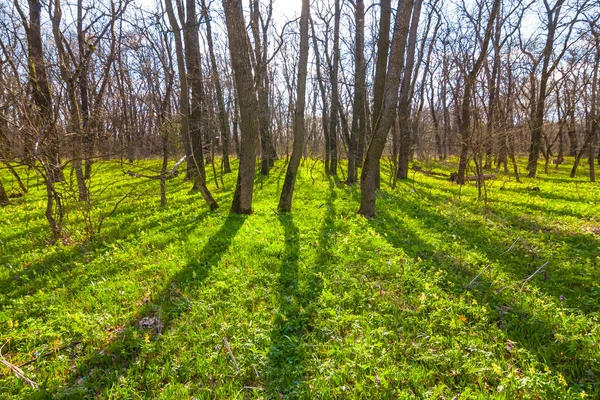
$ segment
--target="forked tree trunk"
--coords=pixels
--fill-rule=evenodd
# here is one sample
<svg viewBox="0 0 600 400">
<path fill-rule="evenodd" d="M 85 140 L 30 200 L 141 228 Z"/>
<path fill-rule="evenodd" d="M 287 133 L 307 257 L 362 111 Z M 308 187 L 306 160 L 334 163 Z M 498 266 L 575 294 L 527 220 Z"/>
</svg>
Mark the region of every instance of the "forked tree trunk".
<svg viewBox="0 0 600 400">
<path fill-rule="evenodd" d="M 408 47 L 406 57 L 406 65 L 401 86 L 398 110 L 399 130 L 399 156 L 398 167 L 396 173 L 397 179 L 406 179 L 408 176 L 408 167 L 412 145 L 411 134 L 412 129 L 411 116 L 411 97 L 412 79 L 415 55 L 417 36 L 417 32 L 421 10 L 422 0 L 416 0 L 414 7 L 410 29 L 408 40 Z"/>
<path fill-rule="evenodd" d="M 378 183 L 379 163 L 387 138 L 390 128 L 394 120 L 401 76 L 404 66 L 404 60 L 405 50 L 413 4 L 413 0 L 399 0 L 388 66 L 388 77 L 385 83 L 381 113 L 377 120 L 372 138 L 368 148 L 366 157 L 361 175 L 361 202 L 359 213 L 367 217 L 375 216 L 376 192 Z"/>
<path fill-rule="evenodd" d="M 471 70 L 467 75 L 464 90 L 461 109 L 460 131 L 461 135 L 461 148 L 458 173 L 457 174 L 457 182 L 460 186 L 464 184 L 464 179 L 468 161 L 469 153 L 471 149 L 471 101 L 473 94 L 473 89 L 475 85 L 477 76 L 487 56 L 487 51 L 492 33 L 492 29 L 498 12 L 500 7 L 501 0 L 495 0 L 487 23 L 480 53 Z"/>
</svg>

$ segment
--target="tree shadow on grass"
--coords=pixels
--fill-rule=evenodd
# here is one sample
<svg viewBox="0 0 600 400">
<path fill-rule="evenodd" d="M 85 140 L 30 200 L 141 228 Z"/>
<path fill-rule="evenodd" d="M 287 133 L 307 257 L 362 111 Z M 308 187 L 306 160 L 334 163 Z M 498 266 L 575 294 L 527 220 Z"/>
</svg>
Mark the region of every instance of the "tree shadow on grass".
<svg viewBox="0 0 600 400">
<path fill-rule="evenodd" d="M 247 218 L 245 215 L 229 214 L 220 229 L 212 236 L 200 251 L 189 259 L 187 264 L 167 282 L 163 290 L 150 298 L 140 309 L 136 317 L 115 333 L 103 349 L 90 349 L 88 357 L 79 358 L 77 371 L 72 373 L 66 386 L 58 391 L 58 395 L 106 395 L 114 385 L 118 384 L 120 377 L 124 375 L 125 371 L 144 357 L 143 348 L 146 334 L 156 337 L 152 340 L 161 340 L 161 334 L 171 327 L 173 321 L 182 314 L 190 310 L 190 301 L 209 274 L 212 269 L 229 249 L 235 237 Z M 85 381 L 81 382 L 81 377 L 89 377 Z"/>
<path fill-rule="evenodd" d="M 475 284 L 469 287 L 471 280 L 484 265 L 466 266 L 461 254 L 451 253 L 447 248 L 441 247 L 435 242 L 445 240 L 460 243 L 462 251 L 483 254 L 490 260 L 497 260 L 510 243 L 500 241 L 491 236 L 484 226 L 474 224 L 466 220 L 451 220 L 440 213 L 434 211 L 430 205 L 404 199 L 387 194 L 388 200 L 395 205 L 394 212 L 421 224 L 420 233 L 406 223 L 404 219 L 399 218 L 387 211 L 381 211 L 376 218 L 369 221 L 370 225 L 389 243 L 414 259 L 420 258 L 426 261 L 422 265 L 426 268 L 446 270 L 449 281 L 454 281 L 454 286 L 441 288 L 458 297 L 470 289 L 476 294 L 478 301 L 488 305 L 489 319 L 503 326 L 507 337 L 525 348 L 541 362 L 563 373 L 571 385 L 575 386 L 579 382 L 589 380 L 590 371 L 594 375 L 587 354 L 581 354 L 568 343 L 558 343 L 554 335 L 555 329 L 554 322 L 545 312 L 521 301 L 523 295 L 515 294 L 515 290 L 502 290 L 501 283 L 493 279 L 494 271 L 481 275 Z M 500 262 L 502 271 L 508 273 L 516 283 L 520 283 L 542 262 L 517 244 L 506 257 L 510 257 L 511 261 Z M 558 290 L 540 282 L 542 275 L 528 282 L 528 289 L 534 288 L 558 298 Z M 569 286 L 568 282 L 559 286 Z M 527 260 L 531 261 L 527 266 Z"/>
<path fill-rule="evenodd" d="M 316 259 L 311 262 L 311 267 L 299 274 L 300 244 L 299 231 L 293 221 L 293 215 L 288 213 L 279 214 L 279 220 L 284 229 L 285 249 L 281 265 L 277 287 L 279 303 L 279 310 L 275 316 L 268 356 L 266 383 L 268 392 L 273 398 L 280 397 L 296 398 L 310 391 L 307 381 L 307 373 L 310 354 L 313 328 L 312 323 L 323 287 L 322 276 L 329 260 L 331 247 L 331 233 L 335 228 L 335 218 L 336 214 L 334 203 L 337 195 L 334 189 L 334 180 L 330 178 L 330 193 L 325 204 L 325 213 L 318 240 L 319 247 Z M 306 282 L 301 282 L 303 276 Z"/>
</svg>

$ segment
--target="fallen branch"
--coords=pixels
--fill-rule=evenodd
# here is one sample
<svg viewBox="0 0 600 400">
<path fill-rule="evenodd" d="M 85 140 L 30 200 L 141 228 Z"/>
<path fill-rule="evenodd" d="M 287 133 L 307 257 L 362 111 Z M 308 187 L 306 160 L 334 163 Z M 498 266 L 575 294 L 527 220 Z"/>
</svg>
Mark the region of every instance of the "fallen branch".
<svg viewBox="0 0 600 400">
<path fill-rule="evenodd" d="M 146 175 L 137 173 L 129 170 L 124 173 L 133 177 L 151 179 L 159 180 L 162 179 L 168 180 L 174 178 L 178 175 L 177 168 L 187 159 L 185 154 L 169 171 L 163 174 L 155 175 Z"/>
<path fill-rule="evenodd" d="M 8 362 L 4 357 L 0 355 L 0 363 L 4 365 L 14 372 L 16 376 L 22 379 L 27 383 L 34 389 L 38 389 L 39 385 L 35 382 L 28 378 L 20 368 Z"/>
<path fill-rule="evenodd" d="M 525 285 L 526 284 L 536 275 L 543 270 L 543 268 L 549 263 L 548 261 L 545 263 L 535 271 L 532 275 L 525 279 L 522 286 L 521 287 L 520 291 L 522 292 Z"/>
<path fill-rule="evenodd" d="M 465 176 L 464 179 L 465 182 L 471 181 L 488 180 L 496 179 L 496 174 L 485 174 L 480 177 L 476 175 Z M 454 172 L 450 174 L 449 178 L 450 182 L 456 182 L 458 174 Z"/>
<path fill-rule="evenodd" d="M 223 338 L 224 344 L 233 362 L 236 369 L 236 372 L 239 372 L 239 368 L 235 358 L 228 342 L 226 337 Z"/>
<path fill-rule="evenodd" d="M 80 344 L 81 343 L 80 341 L 76 341 L 61 347 L 55 350 L 47 352 L 19 365 L 18 367 L 21 368 L 25 366 L 29 365 L 33 363 L 39 359 L 45 357 L 52 355 L 69 348 L 74 347 Z"/>
<path fill-rule="evenodd" d="M 484 267 L 472 280 L 467 286 L 467 288 L 471 286 L 479 277 L 480 276 L 487 270 L 491 267 L 491 265 L 487 265 L 489 266 Z"/>
<path fill-rule="evenodd" d="M 500 254 L 499 258 L 500 257 L 509 252 L 521 238 L 521 236 L 519 236 L 511 245 L 508 249 L 501 254 Z"/>
<path fill-rule="evenodd" d="M 442 177 L 449 178 L 450 176 L 451 175 L 443 173 L 432 171 L 434 170 L 426 170 L 420 167 L 421 166 L 414 165 L 412 168 L 414 171 L 422 173 L 428 176 L 437 176 Z"/>
<path fill-rule="evenodd" d="M 531 275 L 525 279 L 524 278 L 523 283 L 520 290 L 522 292 L 524 288 L 524 287 L 529 281 L 546 267 L 549 263 L 548 260 Z M 500 293 L 506 289 L 510 288 L 516 285 L 517 283 L 516 281 L 514 284 L 504 287 L 496 291 L 496 293 Z"/>
</svg>

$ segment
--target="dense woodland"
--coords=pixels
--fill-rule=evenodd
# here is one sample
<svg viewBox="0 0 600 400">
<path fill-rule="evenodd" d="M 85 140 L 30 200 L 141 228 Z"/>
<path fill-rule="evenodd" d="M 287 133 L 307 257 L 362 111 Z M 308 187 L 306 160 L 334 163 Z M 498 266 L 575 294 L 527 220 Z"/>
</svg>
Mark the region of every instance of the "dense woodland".
<svg viewBox="0 0 600 400">
<path fill-rule="evenodd" d="M 531 178 L 563 163 L 566 155 L 574 157 L 572 175 L 582 163 L 588 165 L 590 180 L 595 181 L 595 157 L 600 162 L 598 132 L 599 117 L 600 9 L 596 1 L 407 1 L 374 3 L 358 1 L 303 2 L 299 19 L 284 20 L 273 1 L 250 1 L 248 9 L 239 1 L 166 1 L 152 4 L 123 1 L 31 2 L 6 1 L 1 4 L 0 131 L 2 164 L 22 183 L 14 166 L 21 163 L 36 171 L 47 186 L 47 218 L 55 240 L 62 236 L 62 198 L 67 194 L 56 184 L 68 178 L 80 201 L 90 201 L 89 190 L 95 164 L 105 159 L 163 158 L 162 169 L 148 176 L 161 180 L 164 204 L 166 181 L 176 173 L 167 163 L 184 155 L 185 173 L 211 209 L 218 207 L 206 180 L 207 167 L 228 174 L 234 157 L 241 161 L 232 212 L 251 213 L 256 160 L 260 159 L 259 173 L 267 176 L 278 157 L 289 161 L 278 209 L 290 212 L 298 164 L 302 158 L 321 158 L 327 175 L 342 177 L 347 184 L 361 183 L 361 215 L 374 216 L 381 160 L 392 162 L 396 179 L 407 179 L 412 159 L 460 157 L 458 169 L 451 177 L 459 184 L 474 178 L 482 187 L 486 170 L 498 169 L 517 178 L 524 173 Z M 520 172 L 516 157 L 528 154 L 527 169 Z M 0 187 L 1 203 L 10 202 L 5 189 Z M 75 177 L 65 177 L 64 167 L 71 166 Z"/>
<path fill-rule="evenodd" d="M 46 336 L 56 341 L 48 394 L 128 398 L 119 368 L 100 358 L 105 350 L 132 372 L 146 354 L 161 367 L 190 339 L 157 340 L 170 324 L 169 336 L 185 330 L 182 308 L 207 337 L 220 339 L 195 350 L 213 364 L 188 368 L 211 377 L 205 386 L 163 396 L 253 397 L 350 398 L 344 388 L 353 387 L 356 398 L 393 397 L 478 398 L 582 398 L 599 395 L 598 306 L 598 205 L 596 168 L 600 165 L 600 2 L 589 0 L 0 0 L 0 259 L 8 268 L 0 274 L 0 309 L 0 340 L 12 344 L 0 352 L 1 375 L 16 375 L 20 386 L 0 385 L 18 397 L 40 387 L 9 356 L 31 365 L 25 356 Z M 96 308 L 122 309 L 123 319 L 109 327 L 83 324 L 97 336 L 63 336 L 45 332 L 38 317 L 27 314 L 47 301 L 42 287 L 54 288 L 64 310 L 72 306 L 59 292 L 70 279 L 71 292 L 88 296 L 106 275 L 115 294 L 91 303 L 77 296 L 83 315 L 98 315 Z M 349 348 L 334 354 L 327 343 L 356 334 L 347 309 L 390 351 L 377 360 L 386 365 L 407 365 L 433 349 L 447 349 L 445 361 L 422 360 L 423 371 L 377 370 L 373 351 L 355 347 L 365 336 L 353 336 Z M 262 326 L 274 318 L 271 344 L 262 343 L 266 356 L 247 352 L 223 335 L 243 337 L 250 327 L 231 333 L 219 308 L 196 317 L 205 302 L 217 304 L 231 294 L 227 312 Z M 455 364 L 471 365 L 444 339 L 424 352 L 415 347 L 423 337 L 434 338 L 438 328 L 440 337 L 474 338 L 476 344 L 461 342 L 462 348 L 485 347 L 468 373 Z M 327 363 L 345 369 L 355 355 L 365 372 L 318 380 Z M 130 383 L 151 397 L 166 383 L 147 382 L 149 370 L 141 368 Z M 108 251 L 120 263 L 141 261 L 123 277 L 110 282 Z M 238 280 L 228 288 L 190 283 L 208 279 L 209 273 Z M 76 353 L 71 375 L 56 355 L 80 346 L 88 353 Z M 72 271 L 105 259 L 94 277 L 75 278 Z M 378 322 L 402 342 L 389 348 L 388 336 L 379 337 Z M 264 260 L 281 261 L 281 272 L 261 271 Z M 563 265 L 562 282 L 550 280 L 547 270 Z M 170 255 L 188 260 L 185 267 L 171 267 Z M 40 325 L 20 334 L 15 321 Z M 241 259 L 245 264 L 234 275 L 224 272 Z M 193 294 L 205 290 L 203 300 L 193 309 Z M 460 330 L 476 319 L 480 325 L 467 333 Z M 281 288 L 265 305 L 261 295 Z M 410 329 L 429 322 L 431 333 Z M 222 358 L 201 353 L 219 347 Z M 196 239 L 203 251 L 189 255 Z M 329 332 L 329 323 L 339 324 L 339 334 Z M 306 359 L 306 371 L 291 367 Z M 313 261 L 314 271 L 297 273 Z M 16 333 L 1 333 L 7 323 Z M 427 312 L 426 299 L 436 302 Z"/>
</svg>

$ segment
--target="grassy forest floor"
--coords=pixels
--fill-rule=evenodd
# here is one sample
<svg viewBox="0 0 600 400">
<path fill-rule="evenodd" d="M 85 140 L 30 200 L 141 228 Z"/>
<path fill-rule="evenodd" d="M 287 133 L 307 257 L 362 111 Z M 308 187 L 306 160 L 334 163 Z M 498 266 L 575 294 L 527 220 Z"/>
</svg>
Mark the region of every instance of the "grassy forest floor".
<svg viewBox="0 0 600 400">
<path fill-rule="evenodd" d="M 503 175 L 487 183 L 488 202 L 477 201 L 477 190 L 472 183 L 460 189 L 443 178 L 416 173 L 392 190 L 389 185 L 389 165 L 385 161 L 377 216 L 369 220 L 357 215 L 359 190 L 325 177 L 321 162 L 307 160 L 301 168 L 291 215 L 275 211 L 285 171 L 284 161 L 278 161 L 270 176 L 256 181 L 254 213 L 248 217 L 228 214 L 237 173 L 225 175 L 222 188 L 216 189 L 209 170 L 210 187 L 222 208 L 210 213 L 198 192 L 192 194 L 181 176 L 168 182 L 168 207 L 159 205 L 158 182 L 125 176 L 118 162 L 103 162 L 95 165 L 93 222 L 134 187 L 134 191 L 104 223 L 101 232 L 87 239 L 80 205 L 66 197 L 66 227 L 72 243 L 47 246 L 49 230 L 44 218 L 45 198 L 42 184 L 31 175 L 29 194 L 0 209 L 0 343 L 3 357 L 17 366 L 41 355 L 40 359 L 22 368 L 26 376 L 41 385 L 37 392 L 6 368 L 0 367 L 0 398 L 262 398 L 430 398 L 435 399 L 600 398 L 600 185 L 588 183 L 584 166 L 575 180 L 568 177 L 569 163 L 521 184 Z M 430 163 L 423 166 L 444 173 L 457 169 L 454 163 Z M 137 162 L 137 166 L 159 170 L 158 162 Z M 10 176 L 2 177 L 10 193 Z M 545 262 L 547 267 L 527 281 Z"/>
</svg>

